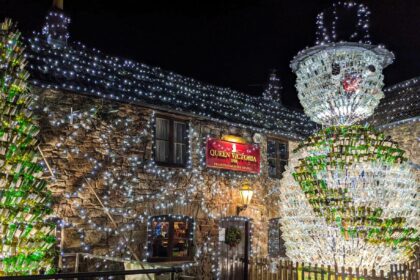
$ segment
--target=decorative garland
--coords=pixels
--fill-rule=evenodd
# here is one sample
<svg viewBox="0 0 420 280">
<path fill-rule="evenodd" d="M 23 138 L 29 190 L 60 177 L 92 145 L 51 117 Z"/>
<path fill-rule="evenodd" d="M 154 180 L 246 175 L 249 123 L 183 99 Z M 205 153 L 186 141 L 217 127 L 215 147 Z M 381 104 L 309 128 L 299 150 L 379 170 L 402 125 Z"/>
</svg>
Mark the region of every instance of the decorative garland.
<svg viewBox="0 0 420 280">
<path fill-rule="evenodd" d="M 241 242 L 242 236 L 241 230 L 238 228 L 233 226 L 226 228 L 225 243 L 228 245 L 232 248 L 233 247 L 235 247 Z"/>
</svg>

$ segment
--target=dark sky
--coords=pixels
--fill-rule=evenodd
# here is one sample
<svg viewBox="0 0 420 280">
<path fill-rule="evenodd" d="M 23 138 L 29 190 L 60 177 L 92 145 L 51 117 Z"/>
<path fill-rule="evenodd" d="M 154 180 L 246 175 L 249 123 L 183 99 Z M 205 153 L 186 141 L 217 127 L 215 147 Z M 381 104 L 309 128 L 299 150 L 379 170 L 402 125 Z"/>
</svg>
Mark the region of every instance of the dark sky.
<svg viewBox="0 0 420 280">
<path fill-rule="evenodd" d="M 297 52 L 307 46 L 313 46 L 315 38 L 315 16 L 322 10 L 330 6 L 333 1 L 309 0 L 305 1 L 263 0 L 197 0 L 193 1 L 179 0 L 164 1 L 160 0 L 113 1 L 97 0 L 68 0 L 63 2 L 65 10 L 72 19 L 70 30 L 71 40 L 78 40 L 89 46 L 98 48 L 108 54 L 122 57 L 157 66 L 213 84 L 240 90 L 250 94 L 259 94 L 263 89 L 270 68 L 278 69 L 285 87 L 283 98 L 284 103 L 289 106 L 300 107 L 294 87 L 295 77 L 289 67 L 289 62 Z M 384 71 L 386 84 L 388 85 L 420 75 L 420 0 L 372 0 L 360 2 L 367 3 L 372 12 L 371 21 L 371 35 L 373 43 L 382 43 L 396 54 L 396 61 Z M 41 29 L 44 17 L 51 6 L 51 0 L 0 0 L 0 18 L 7 16 L 19 22 L 19 26 L 24 34 Z"/>
</svg>

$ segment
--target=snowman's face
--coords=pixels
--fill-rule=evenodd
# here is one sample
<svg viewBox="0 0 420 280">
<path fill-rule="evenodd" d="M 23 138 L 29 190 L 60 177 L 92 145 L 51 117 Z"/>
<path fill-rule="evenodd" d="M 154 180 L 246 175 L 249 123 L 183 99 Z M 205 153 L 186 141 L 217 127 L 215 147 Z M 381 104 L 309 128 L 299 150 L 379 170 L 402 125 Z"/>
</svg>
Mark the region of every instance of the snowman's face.
<svg viewBox="0 0 420 280">
<path fill-rule="evenodd" d="M 419 224 L 419 209 L 415 198 L 417 193 L 418 186 L 413 173 L 403 157 L 403 151 L 393 143 L 371 129 L 360 127 L 332 127 L 322 131 L 311 137 L 305 144 L 298 148 L 299 160 L 292 164 L 294 178 L 312 209 L 312 214 L 308 212 L 308 216 L 313 216 L 314 222 L 319 223 L 320 219 L 330 231 L 327 235 L 334 235 L 330 232 L 337 232 L 340 236 L 335 236 L 330 245 L 341 242 L 344 249 L 342 253 L 349 256 L 354 252 L 355 264 L 362 251 L 369 255 L 368 246 L 373 253 L 375 247 L 380 248 L 382 252 L 392 252 L 407 255 L 412 254 L 414 246 L 419 240 L 418 228 Z M 360 244 L 365 244 L 364 248 L 359 248 Z M 330 249 L 334 254 L 338 251 Z M 398 258 L 398 256 L 390 255 L 391 257 Z M 378 262 L 375 258 L 372 263 Z"/>
<path fill-rule="evenodd" d="M 306 114 L 315 122 L 325 125 L 350 125 L 368 117 L 373 113 L 375 107 L 379 104 L 379 100 L 384 96 L 381 90 L 383 85 L 382 64 L 381 66 L 382 58 L 371 51 L 360 48 L 352 48 L 348 49 L 334 49 L 321 51 L 300 62 L 296 72 L 297 78 L 296 83 L 296 87 L 299 93 L 298 96 Z"/>
</svg>

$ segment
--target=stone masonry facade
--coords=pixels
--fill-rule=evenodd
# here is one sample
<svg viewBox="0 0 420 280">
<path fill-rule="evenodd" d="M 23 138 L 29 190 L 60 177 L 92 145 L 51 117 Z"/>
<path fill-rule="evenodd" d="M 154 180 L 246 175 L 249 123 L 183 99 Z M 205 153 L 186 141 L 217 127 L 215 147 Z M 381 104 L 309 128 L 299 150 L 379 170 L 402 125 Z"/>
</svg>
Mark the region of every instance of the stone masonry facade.
<svg viewBox="0 0 420 280">
<path fill-rule="evenodd" d="M 159 193 L 166 185 L 165 179 L 147 168 L 147 163 L 153 160 L 153 135 L 151 127 L 147 127 L 153 114 L 168 114 L 168 112 L 156 110 L 131 104 L 126 104 L 67 92 L 36 89 L 36 112 L 41 128 L 41 149 L 54 177 L 50 185 L 55 198 L 55 214 L 74 225 L 64 229 L 61 245 L 65 252 L 86 252 L 96 255 L 109 255 L 111 249 L 117 247 L 122 237 L 130 240 L 131 253 L 144 261 L 147 238 L 147 222 L 143 220 L 136 220 L 117 213 L 105 213 L 102 197 L 108 196 L 106 207 L 115 209 L 131 207 L 133 214 L 147 212 L 149 216 L 170 214 L 191 216 L 195 221 L 194 246 L 196 251 L 201 251 L 196 257 L 198 264 L 191 272 L 203 279 L 211 279 L 213 274 L 214 255 L 205 252 L 204 248 L 218 243 L 218 217 L 233 215 L 240 199 L 238 189 L 244 178 L 230 176 L 228 172 L 211 172 L 205 168 L 199 168 L 202 160 L 203 140 L 207 135 L 218 138 L 225 134 L 239 135 L 252 142 L 253 131 L 180 114 L 176 116 L 189 122 L 195 133 L 190 142 L 191 164 L 192 168 L 200 171 L 201 191 L 193 200 L 186 204 L 180 205 L 176 204 L 176 192 L 185 192 L 191 183 L 190 178 L 180 170 L 168 168 L 156 168 L 171 173 L 170 179 L 176 187 L 167 194 L 167 206 L 163 207 L 152 199 L 146 200 L 142 203 L 130 203 L 129 199 L 117 191 L 106 194 L 107 184 L 104 178 L 96 177 L 91 173 L 107 171 L 114 176 L 133 177 L 138 181 L 138 186 L 133 190 L 132 197 Z M 279 200 L 275 190 L 279 188 L 279 180 L 269 178 L 267 166 L 267 135 L 263 135 L 261 143 L 261 175 L 245 178 L 251 182 L 255 190 L 251 205 L 241 215 L 251 218 L 254 227 L 252 244 L 254 256 L 267 256 L 267 236 L 269 219 L 279 217 L 278 206 Z M 389 135 L 405 149 L 410 160 L 415 164 L 419 164 L 419 144 L 420 126 L 417 122 L 384 129 L 385 134 Z M 92 223 L 97 226 L 116 228 L 128 223 L 135 224 L 121 236 L 92 227 Z M 142 131 L 150 131 L 137 141 L 128 146 L 124 145 L 128 138 L 136 139 L 136 135 Z M 92 160 L 101 161 L 100 170 L 92 170 Z M 298 142 L 282 139 L 288 142 L 290 153 Z M 68 115 L 73 112 L 80 115 L 68 121 Z M 138 168 L 132 169 L 132 158 L 136 158 Z M 113 160 L 109 161 L 109 153 L 113 153 Z M 125 125 L 116 123 L 126 121 Z"/>
<path fill-rule="evenodd" d="M 176 203 L 165 208 L 160 207 L 158 201 L 148 200 L 143 203 L 130 203 L 127 198 L 117 191 L 106 194 L 106 183 L 103 178 L 93 176 L 92 173 L 102 174 L 104 170 L 116 176 L 131 176 L 139 182 L 133 192 L 133 196 L 158 193 L 167 182 L 146 168 L 147 162 L 153 159 L 153 133 L 149 133 L 129 148 L 124 148 L 124 142 L 130 136 L 134 137 L 145 129 L 154 111 L 153 109 L 66 92 L 36 89 L 36 112 L 41 128 L 41 149 L 53 176 L 50 186 L 55 198 L 55 214 L 74 225 L 64 229 L 61 245 L 66 253 L 75 252 L 86 252 L 96 255 L 105 255 L 118 245 L 121 236 L 92 227 L 92 224 L 110 228 L 118 228 L 127 223 L 134 223 L 134 227 L 124 232 L 125 238 L 130 239 L 130 249 L 140 259 L 144 260 L 147 237 L 147 221 L 132 220 L 117 213 L 107 214 L 100 202 L 105 194 L 109 197 L 107 206 L 115 209 L 128 207 L 139 214 L 147 211 L 148 215 L 162 215 L 169 214 L 190 216 L 197 222 L 194 237 L 195 250 L 202 251 L 204 242 L 208 244 L 217 244 L 218 237 L 217 218 L 211 218 L 203 209 L 203 204 L 212 215 L 219 217 L 233 215 L 240 200 L 238 189 L 244 179 L 230 176 L 228 172 L 211 172 L 205 168 L 201 169 L 202 192 L 190 203 L 181 206 Z M 261 175 L 246 178 L 254 188 L 254 194 L 251 204 L 241 215 L 251 218 L 254 227 L 252 248 L 255 256 L 267 256 L 268 220 L 278 216 L 278 198 L 275 189 L 279 187 L 279 181 L 268 177 L 266 150 L 267 138 L 264 134 L 261 143 Z M 178 115 L 188 121 L 195 132 L 195 136 L 190 144 L 192 168 L 198 169 L 203 146 L 202 139 L 207 135 L 218 138 L 225 134 L 239 135 L 252 142 L 253 131 L 217 123 L 188 116 Z M 201 253 L 196 259 L 199 264 L 193 273 L 205 279 L 211 279 L 211 268 L 213 263 L 211 254 Z M 190 183 L 188 177 L 179 170 L 167 168 L 161 168 L 168 172 L 175 172 L 170 179 L 178 188 L 173 192 L 183 192 Z M 125 174 L 132 172 L 132 157 L 141 166 L 135 170 L 137 174 Z M 92 172 L 93 160 L 101 161 L 100 169 Z M 166 202 L 169 204 L 177 198 L 168 193 Z M 128 125 L 115 124 L 116 120 L 128 120 Z M 289 151 L 297 145 L 295 141 L 289 141 Z M 109 153 L 114 153 L 113 161 L 109 161 Z M 70 120 L 71 113 L 80 115 Z M 155 114 L 165 114 L 166 112 L 155 111 Z M 83 249 L 85 245 L 89 246 L 88 250 Z"/>
</svg>

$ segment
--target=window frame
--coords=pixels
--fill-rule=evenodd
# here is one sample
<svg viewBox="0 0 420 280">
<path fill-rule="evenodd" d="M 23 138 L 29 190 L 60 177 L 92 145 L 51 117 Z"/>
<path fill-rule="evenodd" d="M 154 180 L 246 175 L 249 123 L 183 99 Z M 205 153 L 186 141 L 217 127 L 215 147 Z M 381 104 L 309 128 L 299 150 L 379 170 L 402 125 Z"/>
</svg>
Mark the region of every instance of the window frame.
<svg viewBox="0 0 420 280">
<path fill-rule="evenodd" d="M 290 152 L 289 151 L 289 141 L 285 139 L 276 137 L 269 137 L 271 136 L 267 137 L 267 169 L 268 177 L 272 178 L 273 179 L 283 179 L 282 172 L 280 172 L 280 162 L 282 161 L 286 162 L 286 166 L 288 164 Z M 269 159 L 271 159 L 274 157 L 269 157 L 269 142 L 273 140 L 276 144 L 276 157 L 274 158 L 276 162 L 275 167 L 276 165 L 276 175 L 274 176 L 270 174 L 269 167 L 270 169 Z M 286 159 L 282 159 L 279 152 L 279 143 L 287 145 L 286 146 Z"/>
<path fill-rule="evenodd" d="M 147 251 L 148 255 L 147 260 L 149 262 L 164 262 L 187 261 L 193 261 L 194 257 L 194 240 L 195 234 L 194 221 L 192 217 L 186 216 L 157 215 L 150 217 L 148 222 L 147 237 L 148 246 Z M 153 257 L 153 246 L 152 223 L 157 220 L 169 223 L 168 236 L 169 234 L 168 241 L 167 257 Z M 174 222 L 185 222 L 188 226 L 187 240 L 188 244 L 187 255 L 182 257 L 173 256 L 174 240 Z"/>
<path fill-rule="evenodd" d="M 189 146 L 188 131 L 190 127 L 190 123 L 188 119 L 184 119 L 179 117 L 170 116 L 162 114 L 157 114 L 154 119 L 164 119 L 169 121 L 169 134 L 168 139 L 169 145 L 168 154 L 169 152 L 168 158 L 168 162 L 162 161 L 157 161 L 157 143 L 156 145 L 157 139 L 157 121 L 155 121 L 154 133 L 153 134 L 154 139 L 153 156 L 155 162 L 158 166 L 178 168 L 184 168 L 187 166 L 189 154 Z M 179 143 L 175 141 L 174 128 L 175 130 L 175 122 L 177 122 L 185 124 L 185 132 L 186 132 L 184 145 L 186 150 L 185 155 L 184 163 L 182 164 L 175 163 L 174 155 L 175 151 L 175 143 Z"/>
</svg>

